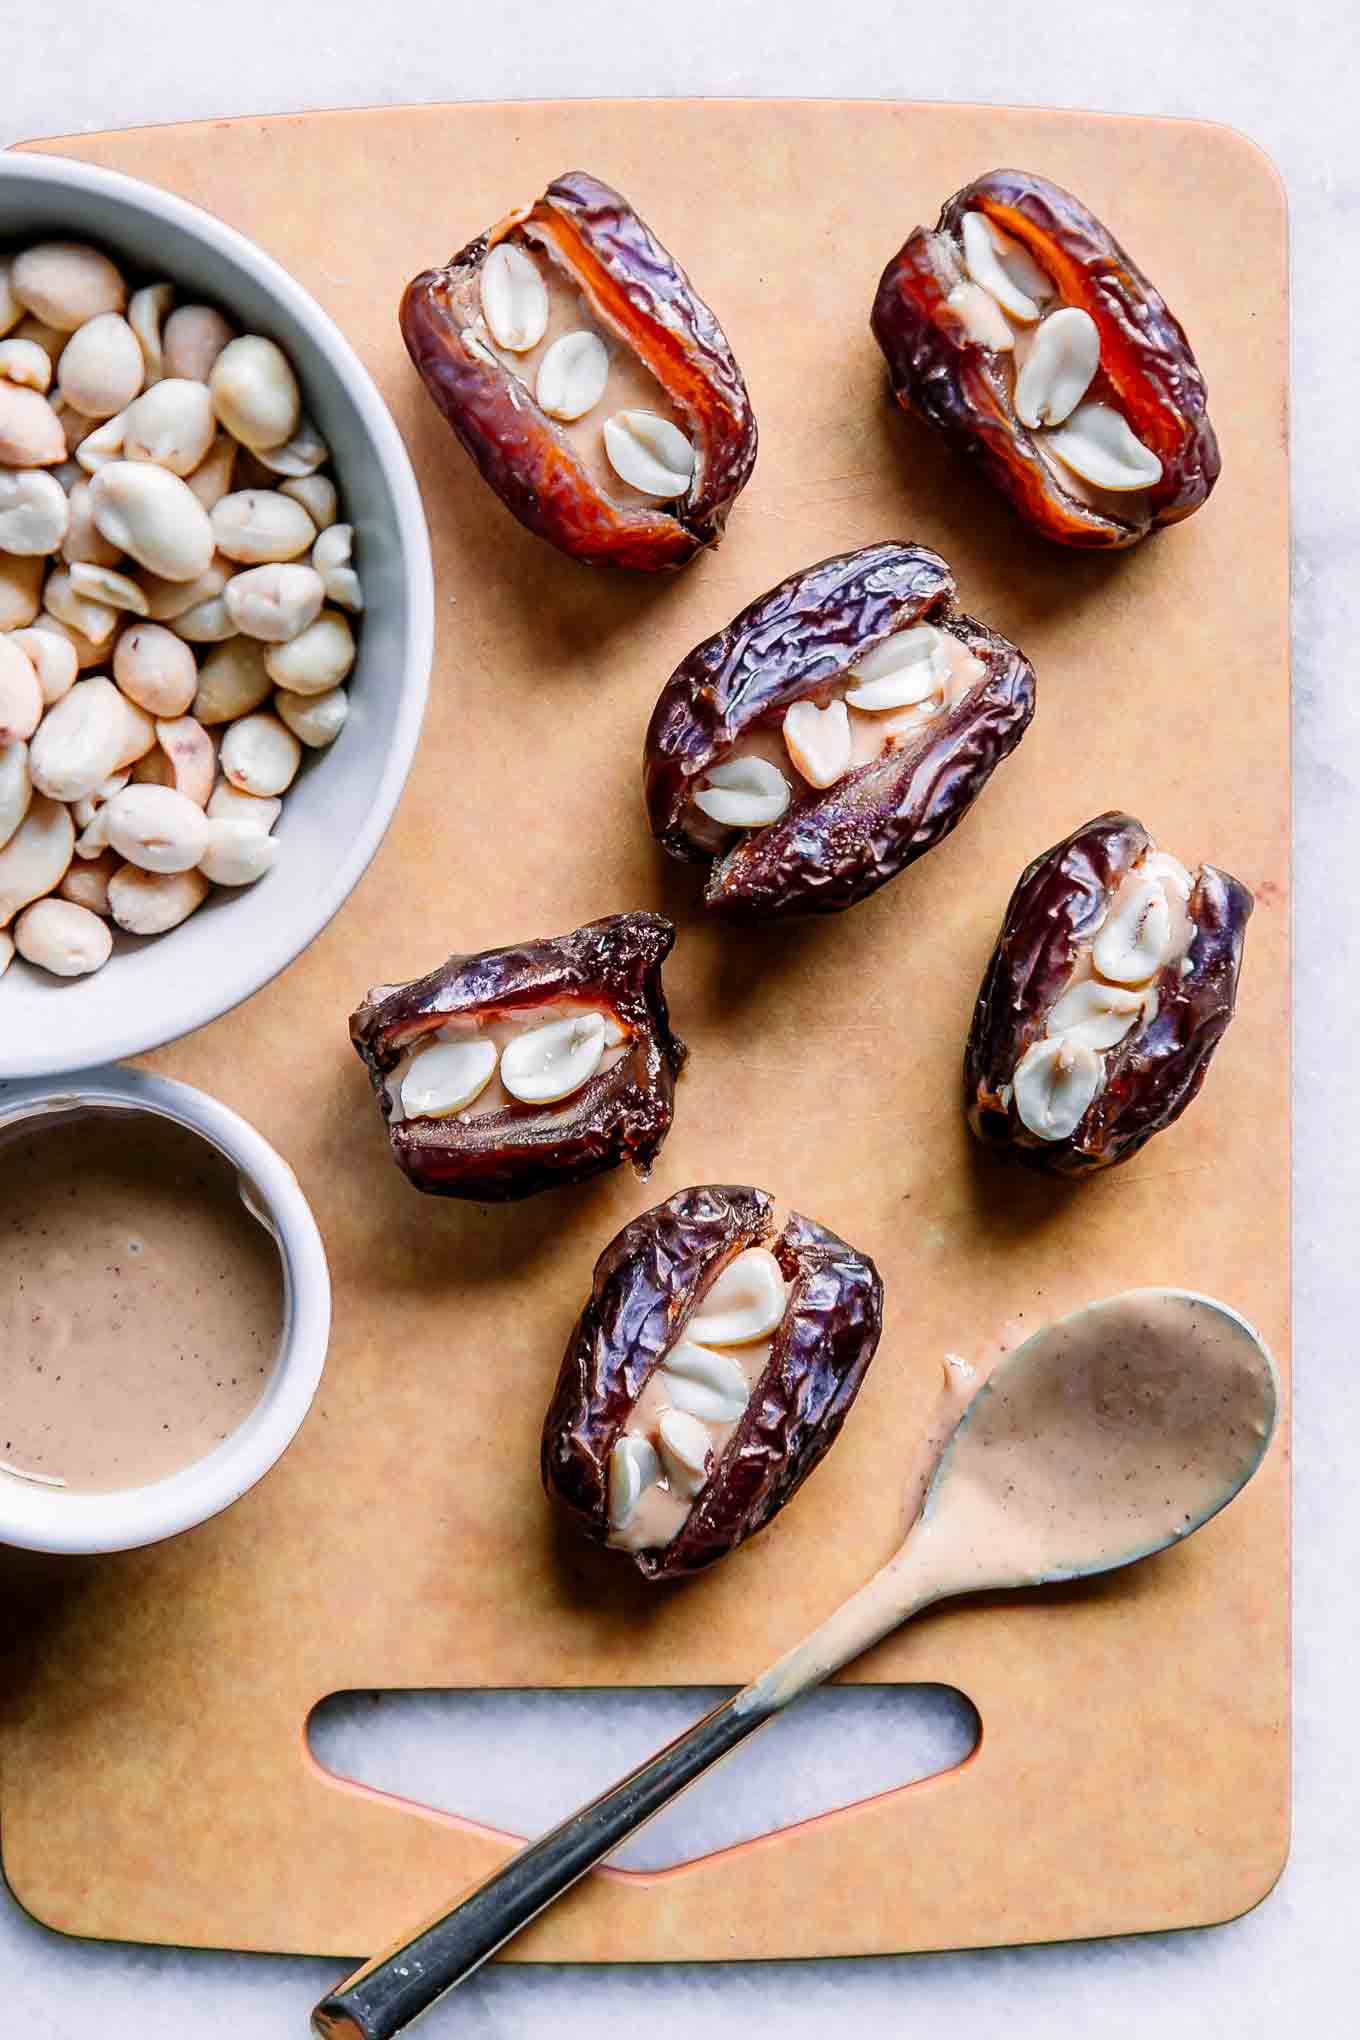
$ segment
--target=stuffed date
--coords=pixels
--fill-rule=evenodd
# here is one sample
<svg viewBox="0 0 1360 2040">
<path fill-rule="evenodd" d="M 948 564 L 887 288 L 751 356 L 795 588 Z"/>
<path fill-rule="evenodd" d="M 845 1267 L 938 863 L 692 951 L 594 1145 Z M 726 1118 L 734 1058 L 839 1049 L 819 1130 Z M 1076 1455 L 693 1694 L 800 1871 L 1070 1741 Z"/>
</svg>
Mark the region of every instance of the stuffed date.
<svg viewBox="0 0 1360 2040">
<path fill-rule="evenodd" d="M 683 270 L 618 192 L 584 172 L 558 177 L 535 203 L 515 210 L 440 267 L 415 276 L 404 292 L 399 318 L 407 350 L 429 393 L 486 480 L 521 523 L 582 563 L 650 570 L 679 567 L 718 538 L 755 462 L 758 434 L 744 381 L 719 323 Z"/>
<path fill-rule="evenodd" d="M 948 200 L 933 231 L 918 227 L 883 272 L 870 319 L 898 398 L 978 465 L 1032 527 L 1051 540 L 1077 547 L 1124 547 L 1200 508 L 1218 479 L 1220 454 L 1207 414 L 1205 384 L 1183 330 L 1151 283 L 1098 219 L 1077 198 L 1041 177 L 1011 169 L 984 174 Z"/>
<path fill-rule="evenodd" d="M 994 771 L 1020 740 L 1034 711 L 1034 671 L 1016 647 L 957 609 L 953 576 L 942 558 L 925 547 L 888 542 L 829 558 L 786 579 L 691 652 L 667 682 L 651 718 L 644 753 L 644 790 L 652 833 L 673 857 L 708 864 L 707 904 L 751 917 L 844 909 L 866 897 L 930 849 L 962 820 Z"/>
<path fill-rule="evenodd" d="M 1156 848 L 1143 825 L 1127 814 L 1111 811 L 1086 824 L 1028 866 L 1014 892 L 976 1004 L 965 1059 L 965 1103 L 971 1127 L 985 1141 L 1011 1146 L 1025 1162 L 1053 1172 L 1076 1175 L 1126 1160 L 1182 1113 L 1201 1088 L 1212 1056 L 1233 1014 L 1252 894 L 1240 881 L 1206 863 L 1193 874 L 1174 857 Z"/>
<path fill-rule="evenodd" d="M 712 1564 L 767 1524 L 814 1469 L 834 1441 L 875 1352 L 882 1326 L 882 1284 L 873 1263 L 828 1229 L 793 1212 L 778 1230 L 770 1195 L 754 1187 L 713 1185 L 686 1189 L 628 1223 L 599 1257 L 591 1294 L 570 1337 L 543 1433 L 541 1466 L 545 1488 L 588 1537 L 630 1554 L 649 1580 L 688 1574 Z"/>
<path fill-rule="evenodd" d="M 369 1072 L 396 1161 L 419 1190 L 487 1202 L 516 1200 L 552 1186 L 579 1183 L 628 1159 L 645 1178 L 671 1126 L 675 1084 L 688 1052 L 670 1027 L 660 968 L 674 941 L 674 926 L 654 913 L 627 913 L 588 924 L 569 934 L 470 955 L 455 955 L 422 979 L 371 990 L 350 1019 L 351 1040 Z"/>
</svg>

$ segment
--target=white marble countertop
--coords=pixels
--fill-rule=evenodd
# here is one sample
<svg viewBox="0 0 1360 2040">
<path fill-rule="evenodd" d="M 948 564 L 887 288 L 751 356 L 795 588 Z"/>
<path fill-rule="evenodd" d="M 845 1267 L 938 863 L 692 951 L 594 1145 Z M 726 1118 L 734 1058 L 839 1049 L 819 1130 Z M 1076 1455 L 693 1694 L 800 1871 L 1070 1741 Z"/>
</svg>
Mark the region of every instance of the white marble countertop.
<svg viewBox="0 0 1360 2040">
<path fill-rule="evenodd" d="M 705 2035 L 824 2035 L 831 2023 L 877 2035 L 1101 2033 L 1101 2040 L 1195 2040 L 1211 2029 L 1249 2040 L 1290 2031 L 1329 2040 L 1353 2029 L 1354 1925 L 1360 1914 L 1360 1776 L 1348 1730 L 1360 1673 L 1360 1489 L 1346 1441 L 1360 1426 L 1360 1370 L 1337 1334 L 1360 1319 L 1360 1262 L 1354 1240 L 1360 1160 L 1344 1101 L 1360 1077 L 1360 1031 L 1349 1025 L 1348 987 L 1360 977 L 1360 934 L 1336 878 L 1348 866 L 1360 760 L 1360 694 L 1346 649 L 1360 630 L 1360 429 L 1355 401 L 1360 321 L 1360 158 L 1354 117 L 1360 19 L 1351 0 L 1188 7 L 1165 0 L 1048 0 L 1042 9 L 959 0 L 931 9 L 892 0 L 694 0 L 673 9 L 624 7 L 618 0 L 502 0 L 494 6 L 415 0 L 359 8 L 324 0 L 234 0 L 233 6 L 68 0 L 29 24 L 10 53 L 0 140 L 126 124 L 361 103 L 609 94 L 834 95 L 1048 104 L 1213 118 L 1239 127 L 1270 151 L 1288 183 L 1293 229 L 1297 950 L 1297 1822 L 1292 1860 L 1276 1893 L 1244 1921 L 1210 1932 L 893 1960 L 604 1970 L 504 1967 L 486 1972 L 421 2029 L 500 2040 L 656 2025 Z M 335 1963 L 80 1944 L 37 1927 L 0 1888 L 0 2029 L 22 2040 L 72 2040 L 88 2032 L 150 2040 L 280 2040 L 299 2035 Z M 517 1771 L 523 1818 L 552 1812 L 553 1738 L 523 1712 L 505 1723 L 506 1772 Z M 389 1755 L 389 1776 L 420 1778 L 430 1725 L 414 1719 Z M 617 1718 L 586 1753 L 599 1783 L 614 1771 L 621 1745 Z M 660 1699 L 629 1731 L 641 1748 L 676 1714 Z M 923 1768 L 954 1731 L 944 1716 L 919 1726 Z M 810 1732 L 799 1750 L 811 1798 L 827 1787 Z M 759 1766 L 746 1787 L 759 1826 Z"/>
</svg>

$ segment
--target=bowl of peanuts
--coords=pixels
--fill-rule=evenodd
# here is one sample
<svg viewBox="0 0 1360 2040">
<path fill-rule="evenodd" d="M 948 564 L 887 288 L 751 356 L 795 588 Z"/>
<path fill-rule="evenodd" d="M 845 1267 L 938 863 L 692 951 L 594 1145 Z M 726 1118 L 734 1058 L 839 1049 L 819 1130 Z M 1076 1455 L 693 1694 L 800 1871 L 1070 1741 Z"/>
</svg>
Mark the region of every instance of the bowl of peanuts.
<svg viewBox="0 0 1360 2040">
<path fill-rule="evenodd" d="M 59 157 L 0 157 L 0 1079 L 58 1074 L 139 1053 L 197 1028 L 235 1007 L 293 961 L 336 914 L 372 858 L 394 814 L 418 743 L 433 651 L 433 581 L 428 535 L 415 478 L 396 427 L 374 383 L 333 322 L 273 259 L 212 216 L 148 184 Z"/>
</svg>

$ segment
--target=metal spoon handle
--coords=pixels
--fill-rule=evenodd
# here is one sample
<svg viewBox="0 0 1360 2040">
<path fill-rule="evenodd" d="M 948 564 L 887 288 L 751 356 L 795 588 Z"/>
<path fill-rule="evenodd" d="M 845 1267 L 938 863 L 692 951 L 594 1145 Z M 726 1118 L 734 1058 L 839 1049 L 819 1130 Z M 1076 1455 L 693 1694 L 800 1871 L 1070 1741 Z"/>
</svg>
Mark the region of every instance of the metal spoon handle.
<svg viewBox="0 0 1360 2040">
<path fill-rule="evenodd" d="M 520 1851 L 446 1913 L 365 1966 L 319 2003 L 311 2017 L 316 2040 L 391 2040 L 472 1972 L 708 1769 L 808 1689 L 817 1686 L 933 1597 L 914 1593 L 900 1555 L 807 1638 L 744 1689 L 711 1711 L 620 1781 Z"/>
<path fill-rule="evenodd" d="M 386 1954 L 376 1958 L 315 2007 L 311 2028 L 320 2040 L 390 2040 L 493 1955 L 503 1945 L 702 1774 L 780 1710 L 777 1701 L 752 1706 L 750 1687 L 719 1705 L 625 1777 L 539 1839 L 523 1848 L 447 1913 Z"/>
</svg>

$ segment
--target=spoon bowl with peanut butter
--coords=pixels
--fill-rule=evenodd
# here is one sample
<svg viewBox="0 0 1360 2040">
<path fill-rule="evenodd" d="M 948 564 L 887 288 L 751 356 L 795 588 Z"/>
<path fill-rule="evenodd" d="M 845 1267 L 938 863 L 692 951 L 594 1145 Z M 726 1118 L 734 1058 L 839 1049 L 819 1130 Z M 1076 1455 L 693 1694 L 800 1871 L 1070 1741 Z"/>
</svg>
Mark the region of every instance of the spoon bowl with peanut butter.
<svg viewBox="0 0 1360 2040">
<path fill-rule="evenodd" d="M 1180 1289 L 1148 1287 L 1096 1302 L 1044 1327 L 1002 1360 L 965 1410 L 940 1456 L 922 1507 L 899 1550 L 873 1578 L 777 1663 L 606 1792 L 517 1854 L 453 1908 L 351 1977 L 315 2009 L 312 2028 L 320 2040 L 390 2040 L 749 1734 L 918 1612 L 950 1596 L 1066 1582 L 1127 1566 L 1182 1542 L 1231 1502 L 1261 1465 L 1275 1428 L 1280 1387 L 1271 1354 L 1249 1323 L 1223 1303 Z"/>
</svg>

